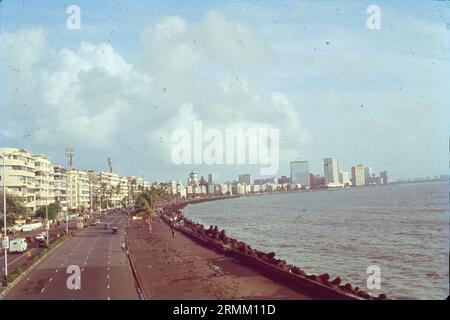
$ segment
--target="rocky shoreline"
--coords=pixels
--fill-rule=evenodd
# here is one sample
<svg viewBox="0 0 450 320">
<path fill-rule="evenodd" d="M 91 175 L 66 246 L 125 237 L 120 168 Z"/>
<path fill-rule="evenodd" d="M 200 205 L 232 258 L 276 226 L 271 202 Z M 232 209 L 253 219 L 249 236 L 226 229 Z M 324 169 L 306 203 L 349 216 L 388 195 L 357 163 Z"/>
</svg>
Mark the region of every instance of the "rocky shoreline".
<svg viewBox="0 0 450 320">
<path fill-rule="evenodd" d="M 295 289 L 305 291 L 313 292 L 320 298 L 329 299 L 362 300 L 387 300 L 386 294 L 381 294 L 375 297 L 357 287 L 353 287 L 350 283 L 343 284 L 340 277 L 331 280 L 329 275 L 326 273 L 318 275 L 311 274 L 307 274 L 300 268 L 293 265 L 287 264 L 285 260 L 277 259 L 274 252 L 268 253 L 262 252 L 254 249 L 249 245 L 241 241 L 231 238 L 227 236 L 225 230 L 221 230 L 216 226 L 211 226 L 207 229 L 201 224 L 199 224 L 183 216 L 181 209 L 190 204 L 232 198 L 230 197 L 214 197 L 210 198 L 202 198 L 164 205 L 160 209 L 161 217 L 165 222 L 174 227 L 187 236 L 203 245 L 227 255 L 231 256 L 252 267 L 257 269 L 275 280 L 280 281 Z"/>
</svg>

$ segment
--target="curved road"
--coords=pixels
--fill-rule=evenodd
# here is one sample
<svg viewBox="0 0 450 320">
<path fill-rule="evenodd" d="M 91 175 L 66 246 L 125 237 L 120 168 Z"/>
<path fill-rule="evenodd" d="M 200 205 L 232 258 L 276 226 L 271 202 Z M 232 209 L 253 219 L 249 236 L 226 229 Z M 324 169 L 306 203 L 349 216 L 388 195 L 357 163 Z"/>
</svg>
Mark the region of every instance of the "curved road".
<svg viewBox="0 0 450 320">
<path fill-rule="evenodd" d="M 121 244 L 124 239 L 124 233 L 127 216 L 122 213 L 116 213 L 104 218 L 104 222 L 119 226 L 118 234 L 112 234 L 111 230 L 102 230 L 101 225 L 97 227 L 90 227 L 86 230 L 75 231 L 76 235 L 49 256 L 24 278 L 6 295 L 4 299 L 98 299 L 102 300 L 119 299 L 139 299 L 135 285 L 135 282 L 127 256 L 121 248 Z M 65 272 L 70 265 L 75 265 L 79 267 L 81 272 L 80 278 L 81 288 L 77 290 L 67 289 L 67 279 L 72 275 Z"/>
</svg>

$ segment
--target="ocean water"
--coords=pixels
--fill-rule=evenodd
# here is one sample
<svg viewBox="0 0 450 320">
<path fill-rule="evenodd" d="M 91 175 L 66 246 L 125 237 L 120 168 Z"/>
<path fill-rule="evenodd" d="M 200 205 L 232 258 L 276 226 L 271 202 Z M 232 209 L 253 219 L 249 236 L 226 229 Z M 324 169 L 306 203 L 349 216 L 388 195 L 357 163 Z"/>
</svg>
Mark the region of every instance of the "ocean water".
<svg viewBox="0 0 450 320">
<path fill-rule="evenodd" d="M 208 202 L 188 206 L 182 211 L 186 216 L 206 226 L 217 225 L 230 236 L 246 242 L 256 249 L 268 252 L 274 251 L 278 257 L 302 268 L 308 273 L 320 274 L 326 272 L 332 277 L 340 276 L 344 282 L 348 282 L 373 294 L 385 293 L 392 299 L 445 299 L 449 293 L 449 186 L 447 182 L 432 182 L 362 188 L 242 197 L 237 199 Z M 372 265 L 379 266 L 381 273 L 381 289 L 367 290 L 367 268 Z"/>
</svg>

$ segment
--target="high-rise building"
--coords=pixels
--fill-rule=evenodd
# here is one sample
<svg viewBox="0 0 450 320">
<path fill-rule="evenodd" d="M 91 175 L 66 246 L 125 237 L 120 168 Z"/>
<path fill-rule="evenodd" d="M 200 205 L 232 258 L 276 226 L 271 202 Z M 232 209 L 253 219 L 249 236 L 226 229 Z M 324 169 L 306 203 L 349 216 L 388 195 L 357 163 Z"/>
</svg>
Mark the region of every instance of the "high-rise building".
<svg viewBox="0 0 450 320">
<path fill-rule="evenodd" d="M 350 175 L 348 171 L 340 171 L 339 174 L 339 182 L 345 186 L 346 185 L 350 185 L 351 183 L 350 179 Z"/>
<path fill-rule="evenodd" d="M 252 177 L 251 174 L 240 174 L 238 178 L 240 184 L 252 185 L 253 183 Z"/>
<path fill-rule="evenodd" d="M 208 177 L 208 183 L 211 184 L 219 184 L 219 178 L 217 174 L 209 174 Z"/>
<path fill-rule="evenodd" d="M 372 168 L 370 167 L 365 166 L 364 169 L 364 181 L 365 185 L 369 185 L 372 184 Z"/>
<path fill-rule="evenodd" d="M 339 180 L 339 173 L 338 162 L 336 158 L 324 158 L 324 168 L 325 184 L 329 186 L 340 185 Z"/>
<path fill-rule="evenodd" d="M 389 183 L 388 178 L 388 172 L 386 171 L 382 171 L 381 173 L 380 171 L 380 176 L 381 182 L 383 185 L 387 185 Z"/>
<path fill-rule="evenodd" d="M 359 186 L 364 186 L 365 182 L 365 166 L 361 164 L 359 164 L 357 165 L 352 167 L 351 172 L 352 170 L 352 186 L 356 187 Z"/>
<path fill-rule="evenodd" d="M 311 185 L 310 176 L 310 171 L 309 162 L 307 161 L 291 161 L 290 164 L 291 183 L 294 184 L 301 184 L 301 186 L 305 186 L 306 187 Z"/>
</svg>

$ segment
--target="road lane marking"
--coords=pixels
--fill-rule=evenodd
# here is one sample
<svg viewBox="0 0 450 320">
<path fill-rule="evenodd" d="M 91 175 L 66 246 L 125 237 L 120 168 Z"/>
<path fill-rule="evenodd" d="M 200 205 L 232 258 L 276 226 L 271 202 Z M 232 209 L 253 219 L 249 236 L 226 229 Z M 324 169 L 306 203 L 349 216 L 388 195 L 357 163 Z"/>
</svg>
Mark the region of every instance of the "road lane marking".
<svg viewBox="0 0 450 320">
<path fill-rule="evenodd" d="M 42 288 L 41 293 L 43 293 L 45 289 L 45 288 L 46 287 Z"/>
<path fill-rule="evenodd" d="M 50 283 L 53 279 L 53 278 L 52 276 L 49 280 Z"/>
<path fill-rule="evenodd" d="M 108 291 L 110 288 L 109 283 L 107 286 Z"/>
</svg>

